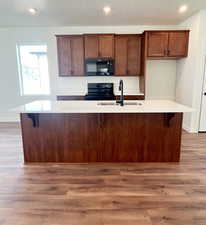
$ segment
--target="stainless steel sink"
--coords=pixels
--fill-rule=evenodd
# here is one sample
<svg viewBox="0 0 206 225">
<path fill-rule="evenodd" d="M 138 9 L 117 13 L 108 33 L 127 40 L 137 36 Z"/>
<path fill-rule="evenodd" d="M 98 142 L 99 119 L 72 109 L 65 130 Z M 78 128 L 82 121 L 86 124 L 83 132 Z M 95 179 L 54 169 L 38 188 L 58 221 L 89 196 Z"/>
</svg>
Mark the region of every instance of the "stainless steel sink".
<svg viewBox="0 0 206 225">
<path fill-rule="evenodd" d="M 118 106 L 120 105 L 115 102 L 99 102 L 98 105 L 105 106 Z M 135 102 L 124 102 L 124 105 L 128 106 L 126 105 L 131 106 L 141 106 L 142 104 L 143 103 Z"/>
<path fill-rule="evenodd" d="M 107 106 L 112 106 L 119 105 L 117 103 L 113 102 L 100 102 L 96 105 Z"/>
<path fill-rule="evenodd" d="M 131 102 L 125 102 L 124 105 L 132 105 L 141 106 L 142 104 L 143 103 Z"/>
</svg>

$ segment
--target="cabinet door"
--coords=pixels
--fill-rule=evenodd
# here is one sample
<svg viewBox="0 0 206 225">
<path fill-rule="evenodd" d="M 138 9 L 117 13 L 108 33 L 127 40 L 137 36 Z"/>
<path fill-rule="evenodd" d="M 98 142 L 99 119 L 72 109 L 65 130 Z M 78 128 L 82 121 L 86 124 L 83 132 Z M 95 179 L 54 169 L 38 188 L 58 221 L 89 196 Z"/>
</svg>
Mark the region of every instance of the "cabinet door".
<svg viewBox="0 0 206 225">
<path fill-rule="evenodd" d="M 150 57 L 163 57 L 167 55 L 168 39 L 168 32 L 149 32 L 148 35 L 148 47 L 147 56 Z"/>
<path fill-rule="evenodd" d="M 72 69 L 71 74 L 74 76 L 80 76 L 84 75 L 84 52 L 83 37 L 81 36 L 75 36 L 77 37 L 73 37 L 71 41 L 71 45 L 72 53 L 71 51 L 72 59 Z"/>
<path fill-rule="evenodd" d="M 128 40 L 127 47 L 128 48 L 127 52 L 128 57 L 127 62 L 127 75 L 133 76 L 136 75 L 140 75 L 141 67 L 141 40 L 140 36 L 136 35 L 130 35 L 132 36 L 128 36 Z"/>
<path fill-rule="evenodd" d="M 187 31 L 174 31 L 169 33 L 169 38 L 168 55 L 170 57 L 186 57 L 187 55 L 188 50 L 188 46 L 189 32 Z"/>
<path fill-rule="evenodd" d="M 125 76 L 127 73 L 127 43 L 128 39 L 127 36 L 123 35 L 119 35 L 115 36 L 115 75 L 121 76 Z"/>
<path fill-rule="evenodd" d="M 71 42 L 70 38 L 64 37 L 57 37 L 57 43 L 58 57 L 59 75 L 60 76 L 70 76 L 71 74 L 72 69 L 71 54 Z"/>
<path fill-rule="evenodd" d="M 114 58 L 114 35 L 99 35 L 99 57 L 108 58 Z"/>
<path fill-rule="evenodd" d="M 84 39 L 85 43 L 85 56 L 86 60 L 88 58 L 98 58 L 99 48 L 99 40 L 98 35 L 85 35 Z"/>
</svg>

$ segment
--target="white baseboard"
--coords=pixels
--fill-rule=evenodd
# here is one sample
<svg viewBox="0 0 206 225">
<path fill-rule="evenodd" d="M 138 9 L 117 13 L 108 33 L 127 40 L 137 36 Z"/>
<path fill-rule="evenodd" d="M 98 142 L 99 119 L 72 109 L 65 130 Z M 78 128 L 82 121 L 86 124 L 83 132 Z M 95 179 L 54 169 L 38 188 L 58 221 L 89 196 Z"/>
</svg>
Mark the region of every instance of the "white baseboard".
<svg viewBox="0 0 206 225">
<path fill-rule="evenodd" d="M 20 122 L 20 116 L 16 114 L 1 114 L 0 112 L 0 122 Z"/>
<path fill-rule="evenodd" d="M 183 123 L 183 130 L 187 131 L 189 133 L 198 133 L 198 131 L 190 127 Z"/>
</svg>

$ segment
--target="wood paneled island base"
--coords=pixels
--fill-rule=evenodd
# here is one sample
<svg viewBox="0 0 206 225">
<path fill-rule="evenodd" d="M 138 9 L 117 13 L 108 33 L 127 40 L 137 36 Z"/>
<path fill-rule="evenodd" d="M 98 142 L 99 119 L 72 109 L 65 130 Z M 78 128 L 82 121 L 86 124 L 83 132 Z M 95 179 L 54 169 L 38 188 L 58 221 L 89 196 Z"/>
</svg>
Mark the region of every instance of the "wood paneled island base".
<svg viewBox="0 0 206 225">
<path fill-rule="evenodd" d="M 180 158 L 181 135 L 182 127 L 182 121 L 183 113 L 21 113 L 21 121 L 23 141 L 24 151 L 24 159 L 26 163 L 45 162 L 68 163 L 110 162 L 178 162 Z"/>
</svg>

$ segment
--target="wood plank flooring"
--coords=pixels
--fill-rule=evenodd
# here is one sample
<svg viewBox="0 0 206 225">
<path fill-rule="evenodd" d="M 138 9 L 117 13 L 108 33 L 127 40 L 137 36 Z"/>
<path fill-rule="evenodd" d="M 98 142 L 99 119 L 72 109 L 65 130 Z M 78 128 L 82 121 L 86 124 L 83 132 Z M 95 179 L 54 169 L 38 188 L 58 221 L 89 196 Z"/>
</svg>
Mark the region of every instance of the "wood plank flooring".
<svg viewBox="0 0 206 225">
<path fill-rule="evenodd" d="M 52 164 L 41 164 L 23 165 L 21 133 L 18 124 L 6 124 L 0 123 L 0 225 L 118 225 L 206 225 L 206 134 L 190 134 L 183 132 L 182 150 L 181 163 L 161 163 L 156 164 L 152 163 L 120 164 L 66 164 L 62 165 Z"/>
</svg>

